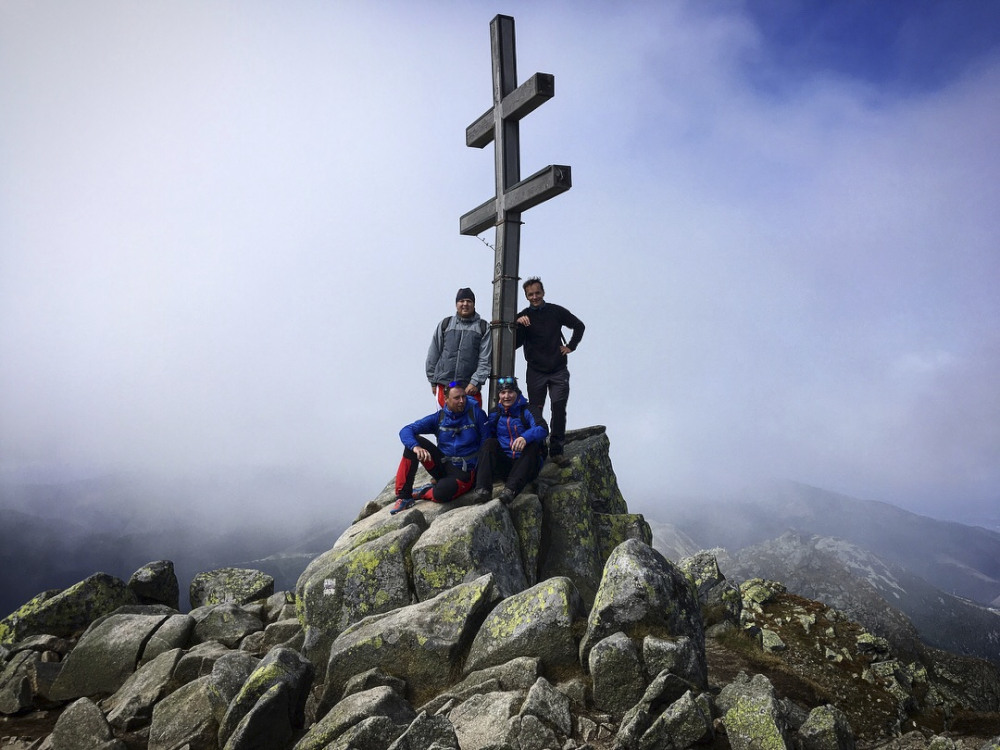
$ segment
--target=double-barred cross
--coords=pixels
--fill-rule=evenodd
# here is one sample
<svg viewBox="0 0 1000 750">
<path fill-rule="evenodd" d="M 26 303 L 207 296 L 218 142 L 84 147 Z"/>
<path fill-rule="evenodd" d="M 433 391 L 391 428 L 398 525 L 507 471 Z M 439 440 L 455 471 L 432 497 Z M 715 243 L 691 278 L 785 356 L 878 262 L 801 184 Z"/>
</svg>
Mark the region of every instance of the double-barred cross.
<svg viewBox="0 0 1000 750">
<path fill-rule="evenodd" d="M 571 188 L 571 170 L 569 166 L 551 165 L 524 179 L 520 180 L 519 121 L 554 95 L 554 75 L 538 73 L 517 87 L 514 18 L 498 14 L 490 23 L 493 73 L 493 106 L 466 129 L 466 146 L 482 148 L 494 141 L 496 188 L 495 196 L 460 218 L 460 234 L 476 236 L 492 227 L 496 227 L 492 317 L 493 357 L 490 390 L 490 405 L 497 402 L 497 378 L 514 375 L 515 351 L 515 318 L 518 302 L 518 277 L 521 213 Z"/>
</svg>

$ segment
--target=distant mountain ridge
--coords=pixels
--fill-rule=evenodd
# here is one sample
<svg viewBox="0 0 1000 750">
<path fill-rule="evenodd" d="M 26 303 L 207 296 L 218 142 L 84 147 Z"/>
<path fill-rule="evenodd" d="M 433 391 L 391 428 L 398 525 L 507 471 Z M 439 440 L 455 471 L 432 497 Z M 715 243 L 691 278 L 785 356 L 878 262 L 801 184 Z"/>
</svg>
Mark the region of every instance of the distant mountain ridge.
<svg viewBox="0 0 1000 750">
<path fill-rule="evenodd" d="M 893 642 L 899 649 L 914 652 L 917 639 L 939 648 L 1000 663 L 1000 612 L 995 607 L 1000 586 L 994 575 L 1000 560 L 1000 535 L 985 529 L 923 517 L 886 504 L 864 501 L 794 483 L 775 483 L 771 488 L 739 500 L 686 503 L 671 510 L 671 524 L 652 522 L 654 545 L 667 557 L 678 560 L 694 546 L 713 545 L 724 574 L 736 582 L 758 577 L 781 581 L 795 594 L 829 603 Z"/>
<path fill-rule="evenodd" d="M 656 519 L 671 524 L 704 547 L 720 547 L 736 550 L 779 537 L 788 530 L 846 540 L 920 577 L 945 592 L 989 606 L 1000 606 L 1000 533 L 979 527 L 928 518 L 882 502 L 863 500 L 793 482 L 776 482 L 738 497 L 670 504 L 669 516 Z"/>
</svg>

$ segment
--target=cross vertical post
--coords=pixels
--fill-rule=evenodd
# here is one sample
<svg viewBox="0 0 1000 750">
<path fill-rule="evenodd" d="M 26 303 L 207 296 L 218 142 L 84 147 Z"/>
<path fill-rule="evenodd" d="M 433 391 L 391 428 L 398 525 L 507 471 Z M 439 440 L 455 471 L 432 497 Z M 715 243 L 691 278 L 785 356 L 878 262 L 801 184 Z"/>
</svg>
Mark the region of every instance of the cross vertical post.
<svg viewBox="0 0 1000 750">
<path fill-rule="evenodd" d="M 475 236 L 492 226 L 496 228 L 491 333 L 493 340 L 493 356 L 490 389 L 490 407 L 496 404 L 498 394 L 497 379 L 514 374 L 520 240 L 521 212 L 569 189 L 572 183 L 570 167 L 551 165 L 522 181 L 520 177 L 519 120 L 554 96 L 554 75 L 537 73 L 521 86 L 517 86 L 514 18 L 498 14 L 490 23 L 493 78 L 493 106 L 466 129 L 466 146 L 482 148 L 494 141 L 495 196 L 460 218 L 460 234 Z"/>
</svg>

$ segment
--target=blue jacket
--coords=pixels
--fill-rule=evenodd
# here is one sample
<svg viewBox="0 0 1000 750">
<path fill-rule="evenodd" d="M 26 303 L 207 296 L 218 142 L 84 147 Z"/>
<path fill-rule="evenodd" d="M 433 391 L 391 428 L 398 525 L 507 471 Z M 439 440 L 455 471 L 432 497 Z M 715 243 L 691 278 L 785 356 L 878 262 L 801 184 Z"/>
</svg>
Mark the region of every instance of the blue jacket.
<svg viewBox="0 0 1000 750">
<path fill-rule="evenodd" d="M 436 435 L 437 445 L 446 458 L 461 464 L 463 459 L 468 466 L 475 466 L 478 452 L 487 429 L 487 418 L 477 402 L 469 397 L 466 406 L 466 411 L 460 414 L 455 414 L 445 407 L 436 412 L 403 427 L 398 434 L 404 447 L 412 449 L 418 446 L 417 435 Z"/>
<path fill-rule="evenodd" d="M 522 435 L 528 443 L 543 442 L 548 434 L 548 427 L 536 408 L 531 407 L 523 394 L 519 394 L 517 399 L 507 411 L 499 402 L 490 413 L 485 438 L 496 437 L 500 446 L 509 457 L 517 458 L 511 448 L 512 441 Z"/>
</svg>

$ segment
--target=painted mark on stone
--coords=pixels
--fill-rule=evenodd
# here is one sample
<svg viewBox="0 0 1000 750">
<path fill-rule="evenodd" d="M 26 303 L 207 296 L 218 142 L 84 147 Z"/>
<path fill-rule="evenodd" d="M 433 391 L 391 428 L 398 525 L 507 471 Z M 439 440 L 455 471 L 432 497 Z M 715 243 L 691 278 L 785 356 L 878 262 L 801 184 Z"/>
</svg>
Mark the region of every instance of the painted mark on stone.
<svg viewBox="0 0 1000 750">
<path fill-rule="evenodd" d="M 323 596 L 331 596 L 336 594 L 336 579 L 324 579 L 323 586 Z"/>
</svg>

